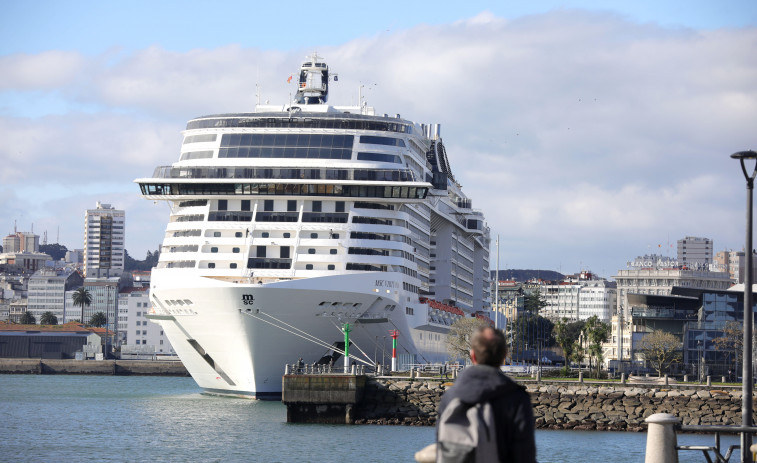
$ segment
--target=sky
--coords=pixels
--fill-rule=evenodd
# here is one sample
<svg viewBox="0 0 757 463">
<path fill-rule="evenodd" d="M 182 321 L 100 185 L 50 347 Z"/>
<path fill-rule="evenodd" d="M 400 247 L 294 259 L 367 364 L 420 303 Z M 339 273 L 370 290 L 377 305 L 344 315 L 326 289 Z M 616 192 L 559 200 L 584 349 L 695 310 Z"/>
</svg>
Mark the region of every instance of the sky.
<svg viewBox="0 0 757 463">
<path fill-rule="evenodd" d="M 166 203 L 143 200 L 133 179 L 151 176 L 154 168 L 177 161 L 186 120 L 206 114 L 254 111 L 256 100 L 285 103 L 295 88 L 285 80 L 313 50 L 325 58 L 340 81 L 329 90 L 331 104 L 356 104 L 359 87 L 377 113 L 399 114 L 418 123 L 439 123 L 454 176 L 487 219 L 492 237 L 491 267 L 496 267 L 499 236 L 499 268 L 543 269 L 569 273 L 588 270 L 610 278 L 636 256 L 653 253 L 675 257 L 677 240 L 687 236 L 712 238 L 716 252 L 744 247 L 746 180 L 730 153 L 757 148 L 757 3 L 751 0 L 666 2 L 647 1 L 355 2 L 205 2 L 184 0 L 154 2 L 49 1 L 5 2 L 0 28 L 0 235 L 27 230 L 72 249 L 83 247 L 83 213 L 100 201 L 126 211 L 126 248 L 137 260 L 160 246 L 169 212 Z"/>
</svg>

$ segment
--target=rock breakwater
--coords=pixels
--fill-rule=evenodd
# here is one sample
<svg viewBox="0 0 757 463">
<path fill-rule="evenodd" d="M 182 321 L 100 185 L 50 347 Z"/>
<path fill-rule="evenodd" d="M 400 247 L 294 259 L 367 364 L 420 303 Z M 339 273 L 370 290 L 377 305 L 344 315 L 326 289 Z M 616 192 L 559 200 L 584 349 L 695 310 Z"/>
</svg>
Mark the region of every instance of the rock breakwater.
<svg viewBox="0 0 757 463">
<path fill-rule="evenodd" d="M 543 383 L 530 382 L 524 385 L 531 396 L 537 428 L 550 429 L 641 431 L 647 430 L 643 419 L 655 413 L 670 413 L 680 418 L 683 425 L 738 425 L 741 421 L 741 389 L 733 387 L 727 388 L 708 388 L 698 385 L 684 385 L 648 387 L 636 385 L 575 383 Z M 354 409 L 355 424 L 380 424 L 432 426 L 436 424 L 438 403 L 444 391 L 452 386 L 453 382 L 434 379 L 367 378 L 363 400 Z"/>
</svg>

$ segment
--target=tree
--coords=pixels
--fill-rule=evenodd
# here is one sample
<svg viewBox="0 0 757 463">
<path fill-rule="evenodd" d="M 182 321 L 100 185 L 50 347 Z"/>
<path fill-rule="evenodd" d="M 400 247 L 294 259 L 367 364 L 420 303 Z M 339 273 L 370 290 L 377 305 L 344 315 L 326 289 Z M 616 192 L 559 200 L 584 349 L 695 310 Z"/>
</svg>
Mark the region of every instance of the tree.
<svg viewBox="0 0 757 463">
<path fill-rule="evenodd" d="M 475 317 L 467 317 L 456 320 L 451 326 L 447 336 L 447 347 L 450 355 L 453 359 L 462 358 L 469 362 L 470 359 L 470 352 L 471 346 L 470 344 L 473 332 L 479 327 L 486 326 L 490 326 L 488 322 Z"/>
<path fill-rule="evenodd" d="M 36 324 L 36 318 L 30 312 L 26 311 L 22 315 L 20 319 L 20 323 L 23 324 Z"/>
<path fill-rule="evenodd" d="M 590 357 L 594 358 L 596 362 L 596 377 L 599 378 L 601 366 L 603 358 L 602 344 L 606 342 L 609 339 L 611 328 L 609 324 L 601 322 L 596 315 L 595 315 L 586 320 L 584 331 L 589 346 L 588 346 Z"/>
<path fill-rule="evenodd" d="M 658 377 L 662 375 L 663 371 L 667 370 L 672 363 L 680 361 L 681 355 L 680 351 L 682 343 L 675 335 L 660 330 L 656 330 L 651 333 L 645 335 L 639 343 L 639 349 L 642 353 L 644 357 L 658 373 Z"/>
<path fill-rule="evenodd" d="M 47 254 L 51 256 L 52 260 L 58 261 L 64 259 L 66 254 L 68 251 L 67 247 L 63 245 L 56 243 L 51 244 L 43 244 L 39 245 L 39 251 L 43 253 Z"/>
<path fill-rule="evenodd" d="M 105 314 L 101 311 L 99 311 L 92 315 L 92 316 L 89 321 L 88 325 L 97 327 L 101 327 L 105 325 L 106 323 L 106 318 Z"/>
<path fill-rule="evenodd" d="M 50 311 L 45 311 L 41 316 L 40 320 L 40 324 L 45 325 L 56 325 L 58 324 L 58 320 L 56 316 Z"/>
<path fill-rule="evenodd" d="M 567 319 L 563 317 L 563 319 L 555 323 L 554 328 L 555 339 L 557 343 L 561 348 L 565 359 L 565 370 L 567 373 L 570 362 L 574 359 L 575 350 L 581 348 L 577 341 L 578 341 L 582 329 L 585 323 L 581 321 L 568 323 Z"/>
<path fill-rule="evenodd" d="M 72 294 L 73 302 L 74 306 L 81 306 L 81 321 L 85 320 L 84 315 L 84 308 L 85 306 L 89 307 L 92 301 L 92 296 L 90 292 L 84 287 L 80 287 Z"/>
</svg>

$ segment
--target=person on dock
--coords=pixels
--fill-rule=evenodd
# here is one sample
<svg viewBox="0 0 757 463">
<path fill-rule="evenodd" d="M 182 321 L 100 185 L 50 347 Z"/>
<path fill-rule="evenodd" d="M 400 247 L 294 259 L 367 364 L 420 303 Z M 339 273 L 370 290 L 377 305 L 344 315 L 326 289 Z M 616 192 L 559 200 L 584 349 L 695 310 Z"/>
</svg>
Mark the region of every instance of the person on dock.
<svg viewBox="0 0 757 463">
<path fill-rule="evenodd" d="M 439 420 L 437 427 L 437 462 L 453 461 L 447 457 L 456 450 L 445 443 L 445 436 L 449 434 L 443 428 L 447 425 L 444 420 L 453 415 L 443 413 L 452 402 L 454 407 L 463 407 L 464 411 L 481 403 L 485 414 L 488 409 L 492 416 L 495 439 L 496 453 L 500 462 L 524 462 L 531 463 L 536 461 L 536 451 L 534 431 L 535 422 L 530 397 L 525 388 L 517 384 L 503 373 L 500 368 L 506 356 L 507 350 L 505 337 L 502 331 L 489 327 L 482 327 L 475 331 L 472 337 L 470 354 L 473 365 L 464 369 L 450 389 L 445 392 L 441 399 L 438 412 Z"/>
</svg>

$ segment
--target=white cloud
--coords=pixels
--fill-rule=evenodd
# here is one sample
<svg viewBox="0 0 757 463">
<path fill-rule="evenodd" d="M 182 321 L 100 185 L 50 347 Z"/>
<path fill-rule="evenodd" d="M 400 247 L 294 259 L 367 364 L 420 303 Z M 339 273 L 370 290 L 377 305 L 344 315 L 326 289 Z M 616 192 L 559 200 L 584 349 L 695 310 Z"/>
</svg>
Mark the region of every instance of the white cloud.
<svg viewBox="0 0 757 463">
<path fill-rule="evenodd" d="M 740 248 L 743 217 L 743 179 L 736 163 L 727 157 L 732 152 L 755 147 L 753 124 L 757 117 L 757 62 L 753 59 L 757 30 L 753 28 L 711 30 L 673 29 L 631 23 L 614 14 L 560 10 L 508 21 L 488 13 L 446 25 L 425 25 L 318 49 L 341 79 L 332 86 L 331 104 L 356 103 L 359 84 L 369 104 L 375 105 L 378 113 L 397 113 L 422 123 L 440 123 L 454 173 L 500 237 L 502 254 L 513 267 L 557 268 L 572 272 L 582 266 L 609 274 L 652 245 L 690 235 L 713 237 L 717 248 Z M 82 191 L 111 181 L 113 194 L 135 193 L 127 200 L 109 200 L 134 208 L 132 225 L 145 235 L 144 244 L 130 237 L 128 247 L 142 254 L 161 238 L 165 218 L 137 196 L 132 178 L 149 175 L 155 166 L 173 162 L 179 149 L 179 133 L 187 119 L 209 113 L 253 111 L 257 82 L 264 101 L 285 103 L 294 88 L 285 82 L 311 48 L 282 52 L 227 47 L 178 53 L 152 47 L 127 55 L 88 57 L 58 51 L 23 57 L 0 57 L 0 67 L 22 64 L 0 80 L 4 92 L 55 91 L 82 104 L 102 108 L 102 112 L 26 119 L 7 117 L 0 122 L 0 181 L 9 199 L 0 203 L 0 212 L 5 218 L 31 207 L 32 197 L 13 195 L 13 190 L 37 181 Z M 91 190 L 82 210 L 99 198 Z"/>
</svg>

